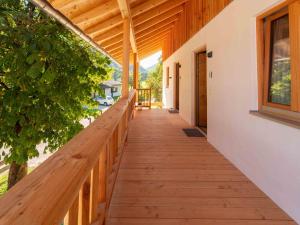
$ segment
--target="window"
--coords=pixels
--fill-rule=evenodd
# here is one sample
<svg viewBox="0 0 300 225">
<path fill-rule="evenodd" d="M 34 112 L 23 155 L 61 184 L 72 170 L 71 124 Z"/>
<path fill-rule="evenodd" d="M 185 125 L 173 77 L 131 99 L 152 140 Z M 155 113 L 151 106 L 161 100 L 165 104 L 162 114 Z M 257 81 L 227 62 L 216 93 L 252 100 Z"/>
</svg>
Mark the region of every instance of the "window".
<svg viewBox="0 0 300 225">
<path fill-rule="evenodd" d="M 169 67 L 167 67 L 166 72 L 166 88 L 169 88 Z"/>
<path fill-rule="evenodd" d="M 258 37 L 258 50 L 259 84 L 259 103 L 260 109 L 262 112 L 265 108 L 272 109 L 296 112 L 300 112 L 300 33 L 299 29 L 300 23 L 300 0 L 288 0 L 265 14 L 259 17 L 257 25 Z"/>
<path fill-rule="evenodd" d="M 265 89 L 265 96 L 266 104 L 270 103 L 290 107 L 291 105 L 291 59 L 290 54 L 289 21 L 289 16 L 287 12 L 284 12 L 268 18 L 266 22 L 266 39 L 265 44 L 266 52 L 266 56 L 265 60 L 266 64 L 265 81 L 267 86 Z"/>
</svg>

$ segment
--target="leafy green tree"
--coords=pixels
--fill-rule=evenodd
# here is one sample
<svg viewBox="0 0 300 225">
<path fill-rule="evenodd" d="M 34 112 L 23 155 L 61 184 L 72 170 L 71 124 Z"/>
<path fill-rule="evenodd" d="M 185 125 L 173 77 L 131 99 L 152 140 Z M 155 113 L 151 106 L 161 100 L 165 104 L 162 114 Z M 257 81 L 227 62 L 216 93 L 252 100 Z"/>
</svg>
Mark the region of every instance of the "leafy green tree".
<svg viewBox="0 0 300 225">
<path fill-rule="evenodd" d="M 290 61 L 288 60 L 280 60 L 282 61 L 275 62 L 273 65 L 272 75 L 271 82 L 270 91 L 271 89 L 271 100 L 276 103 L 289 105 L 291 102 L 291 80 L 290 65 Z"/>
<path fill-rule="evenodd" d="M 161 102 L 162 100 L 162 78 L 163 68 L 162 61 L 160 58 L 159 61 L 155 68 L 151 71 L 148 74 L 148 76 L 145 82 L 145 87 L 147 88 L 151 88 L 151 93 L 156 102 Z"/>
<path fill-rule="evenodd" d="M 56 21 L 43 13 L 25 0 L 0 0 L 0 149 L 7 149 L 2 152 L 2 158 L 11 165 L 9 173 L 8 188 L 12 186 L 27 174 L 27 161 L 31 158 L 38 156 L 37 144 L 47 143 L 46 151 L 54 151 L 64 144 L 83 128 L 79 121 L 97 113 L 93 110 L 86 110 L 97 106 L 91 95 L 96 92 L 101 93 L 100 82 L 108 76 L 110 60 L 96 51 Z"/>
</svg>

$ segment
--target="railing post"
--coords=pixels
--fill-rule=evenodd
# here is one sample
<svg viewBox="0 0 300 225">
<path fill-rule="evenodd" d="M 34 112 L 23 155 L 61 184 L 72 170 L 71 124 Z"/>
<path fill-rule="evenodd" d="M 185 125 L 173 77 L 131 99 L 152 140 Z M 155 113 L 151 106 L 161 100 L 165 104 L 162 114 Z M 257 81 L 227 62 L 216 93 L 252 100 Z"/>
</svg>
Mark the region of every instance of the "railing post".
<svg viewBox="0 0 300 225">
<path fill-rule="evenodd" d="M 133 73 L 133 89 L 137 89 L 139 86 L 138 82 L 140 81 L 138 81 L 139 77 L 139 64 L 138 60 L 137 53 L 134 53 L 133 56 L 134 60 L 132 61 L 134 61 L 133 66 L 134 66 Z"/>
<path fill-rule="evenodd" d="M 82 186 L 81 191 L 80 189 L 79 204 L 79 225 L 89 225 L 90 199 L 90 184 L 91 176 L 89 175 L 87 179 Z"/>
<path fill-rule="evenodd" d="M 151 104 L 152 98 L 151 100 L 152 96 L 151 89 L 149 89 L 150 96 L 149 99 L 149 107 L 151 110 Z"/>
<path fill-rule="evenodd" d="M 130 55 L 130 22 L 129 18 L 125 18 L 124 20 L 123 18 L 123 58 L 122 62 L 123 66 L 122 87 L 122 96 L 128 96 L 129 88 L 128 89 L 129 77 L 129 73 Z"/>
</svg>

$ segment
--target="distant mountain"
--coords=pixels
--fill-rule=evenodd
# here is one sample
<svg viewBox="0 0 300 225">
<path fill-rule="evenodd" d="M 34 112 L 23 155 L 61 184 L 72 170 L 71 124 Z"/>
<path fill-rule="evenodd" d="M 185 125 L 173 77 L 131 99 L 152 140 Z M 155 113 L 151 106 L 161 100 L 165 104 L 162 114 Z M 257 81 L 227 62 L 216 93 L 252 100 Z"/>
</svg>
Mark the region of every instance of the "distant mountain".
<svg viewBox="0 0 300 225">
<path fill-rule="evenodd" d="M 114 80 L 121 80 L 122 72 L 122 68 L 114 62 L 112 61 L 110 65 L 114 68 L 114 72 L 112 76 Z M 143 81 L 147 79 L 148 73 L 149 70 L 144 68 L 145 67 L 140 66 L 139 68 L 139 72 L 141 76 L 141 80 Z M 133 73 L 133 65 L 130 65 L 130 73 Z"/>
<path fill-rule="evenodd" d="M 147 73 L 148 71 L 148 70 L 141 66 L 140 65 L 139 72 L 142 73 Z"/>
<path fill-rule="evenodd" d="M 148 70 L 141 66 L 139 68 L 139 72 L 142 73 L 147 73 L 148 71 Z M 130 65 L 130 71 L 132 74 L 133 70 L 133 65 Z"/>
<path fill-rule="evenodd" d="M 115 81 L 119 80 L 120 81 L 121 79 L 122 71 L 121 67 L 114 62 L 112 61 L 110 65 L 110 66 L 114 68 L 114 72 L 112 76 L 113 80 L 117 80 Z"/>
<path fill-rule="evenodd" d="M 154 65 L 146 69 L 147 72 L 149 72 L 155 69 L 157 64 Z"/>
</svg>

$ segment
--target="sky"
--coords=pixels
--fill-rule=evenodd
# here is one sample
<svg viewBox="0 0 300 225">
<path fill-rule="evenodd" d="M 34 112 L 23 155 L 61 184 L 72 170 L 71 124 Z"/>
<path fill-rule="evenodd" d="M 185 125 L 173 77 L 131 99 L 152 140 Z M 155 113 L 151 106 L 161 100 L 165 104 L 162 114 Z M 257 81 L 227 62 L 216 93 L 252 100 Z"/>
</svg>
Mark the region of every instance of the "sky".
<svg viewBox="0 0 300 225">
<path fill-rule="evenodd" d="M 151 67 L 156 64 L 157 64 L 159 58 L 161 57 L 162 53 L 160 50 L 159 52 L 155 53 L 152 55 L 140 61 L 140 65 L 144 68 L 146 69 Z"/>
</svg>

